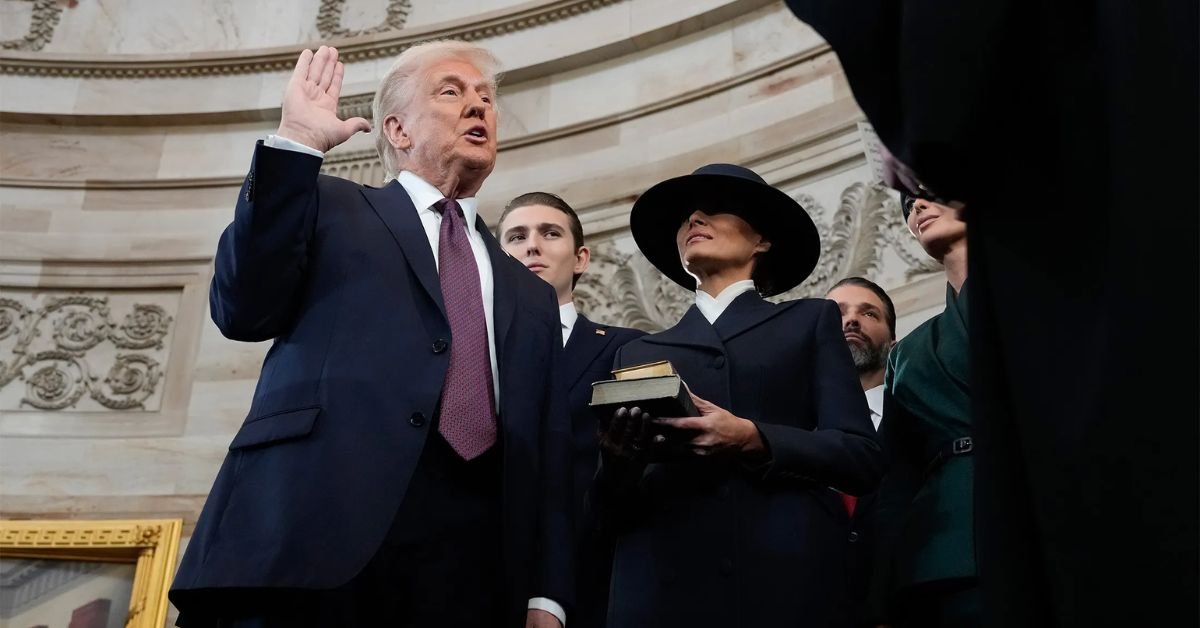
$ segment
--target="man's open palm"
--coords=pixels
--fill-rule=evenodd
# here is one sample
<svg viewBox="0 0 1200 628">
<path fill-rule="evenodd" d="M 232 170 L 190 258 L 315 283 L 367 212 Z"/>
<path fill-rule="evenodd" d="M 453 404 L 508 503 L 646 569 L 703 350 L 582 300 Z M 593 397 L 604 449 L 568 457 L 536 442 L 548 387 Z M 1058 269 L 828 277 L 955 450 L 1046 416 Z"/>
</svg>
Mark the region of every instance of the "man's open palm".
<svg viewBox="0 0 1200 628">
<path fill-rule="evenodd" d="M 359 131 L 370 132 L 370 124 L 366 119 L 359 117 L 342 120 L 337 117 L 337 107 L 344 75 L 344 65 L 337 60 L 338 53 L 335 48 L 322 46 L 314 53 L 305 49 L 301 54 L 286 87 L 282 104 L 282 116 L 277 135 L 325 152 L 342 143 Z"/>
</svg>

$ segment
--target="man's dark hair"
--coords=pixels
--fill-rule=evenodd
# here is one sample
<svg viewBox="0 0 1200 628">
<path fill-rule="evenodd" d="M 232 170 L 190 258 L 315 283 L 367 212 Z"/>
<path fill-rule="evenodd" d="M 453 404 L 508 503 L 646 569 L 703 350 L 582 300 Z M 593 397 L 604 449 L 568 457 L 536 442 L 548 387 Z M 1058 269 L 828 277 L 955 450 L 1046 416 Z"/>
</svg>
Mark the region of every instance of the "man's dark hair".
<svg viewBox="0 0 1200 628">
<path fill-rule="evenodd" d="M 893 340 L 896 338 L 896 316 L 894 304 L 886 292 L 877 284 L 865 278 L 856 276 L 843 279 L 835 284 L 826 294 L 840 287 L 849 285 L 865 288 L 873 292 L 885 306 L 885 318 Z"/>
<path fill-rule="evenodd" d="M 511 200 L 505 207 L 497 224 L 497 230 L 499 231 L 504 221 L 512 211 L 524 207 L 535 205 L 541 205 L 551 207 L 558 210 L 567 215 L 575 253 L 584 245 L 584 236 L 581 222 L 575 210 L 564 200 L 555 194 L 535 191 L 520 195 Z M 582 274 L 575 274 L 572 283 L 572 288 L 576 286 Z M 503 233 L 497 233 L 502 242 Z"/>
</svg>

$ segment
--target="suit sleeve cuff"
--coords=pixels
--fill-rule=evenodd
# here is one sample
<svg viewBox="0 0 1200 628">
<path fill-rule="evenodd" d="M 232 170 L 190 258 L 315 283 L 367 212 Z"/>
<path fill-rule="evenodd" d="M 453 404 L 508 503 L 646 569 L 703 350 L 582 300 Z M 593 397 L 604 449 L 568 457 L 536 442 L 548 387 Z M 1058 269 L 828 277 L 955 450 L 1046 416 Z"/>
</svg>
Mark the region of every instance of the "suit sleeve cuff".
<svg viewBox="0 0 1200 628">
<path fill-rule="evenodd" d="M 273 148 L 304 153 L 310 155 L 323 159 L 324 153 L 306 145 L 275 134 L 269 134 L 264 142 L 264 145 Z"/>
<path fill-rule="evenodd" d="M 556 602 L 548 598 L 540 597 L 529 599 L 528 609 L 533 610 L 541 610 L 554 615 L 561 625 L 565 628 L 566 624 L 566 614 L 564 608 Z"/>
</svg>

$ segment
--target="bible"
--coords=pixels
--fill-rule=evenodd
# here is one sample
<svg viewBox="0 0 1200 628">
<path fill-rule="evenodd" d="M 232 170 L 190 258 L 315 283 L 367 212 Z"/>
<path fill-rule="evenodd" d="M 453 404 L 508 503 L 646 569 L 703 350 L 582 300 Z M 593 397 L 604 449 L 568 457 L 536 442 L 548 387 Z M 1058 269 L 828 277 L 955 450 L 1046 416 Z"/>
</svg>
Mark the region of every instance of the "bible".
<svg viewBox="0 0 1200 628">
<path fill-rule="evenodd" d="M 700 416 L 686 385 L 668 361 L 660 361 L 612 371 L 615 379 L 593 382 L 590 407 L 597 418 L 602 431 L 607 429 L 615 411 L 622 407 L 639 408 L 653 418 L 669 418 L 691 416 Z M 649 428 L 652 435 L 662 435 L 666 441 L 654 446 L 655 454 L 651 458 L 670 457 L 675 450 L 685 447 L 694 435 L 692 430 L 682 430 L 665 425 L 653 424 Z"/>
</svg>

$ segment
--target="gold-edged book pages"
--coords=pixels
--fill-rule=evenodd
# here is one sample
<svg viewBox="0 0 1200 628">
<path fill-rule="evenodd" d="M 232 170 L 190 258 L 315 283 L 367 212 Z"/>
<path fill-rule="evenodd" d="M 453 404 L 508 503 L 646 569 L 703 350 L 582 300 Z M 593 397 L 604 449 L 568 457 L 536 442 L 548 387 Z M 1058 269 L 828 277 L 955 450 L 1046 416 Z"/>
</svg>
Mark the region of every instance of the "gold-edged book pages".
<svg viewBox="0 0 1200 628">
<path fill-rule="evenodd" d="M 654 362 L 636 365 L 611 371 L 615 380 L 628 380 L 677 375 L 677 373 L 669 361 L 665 360 Z"/>
</svg>

